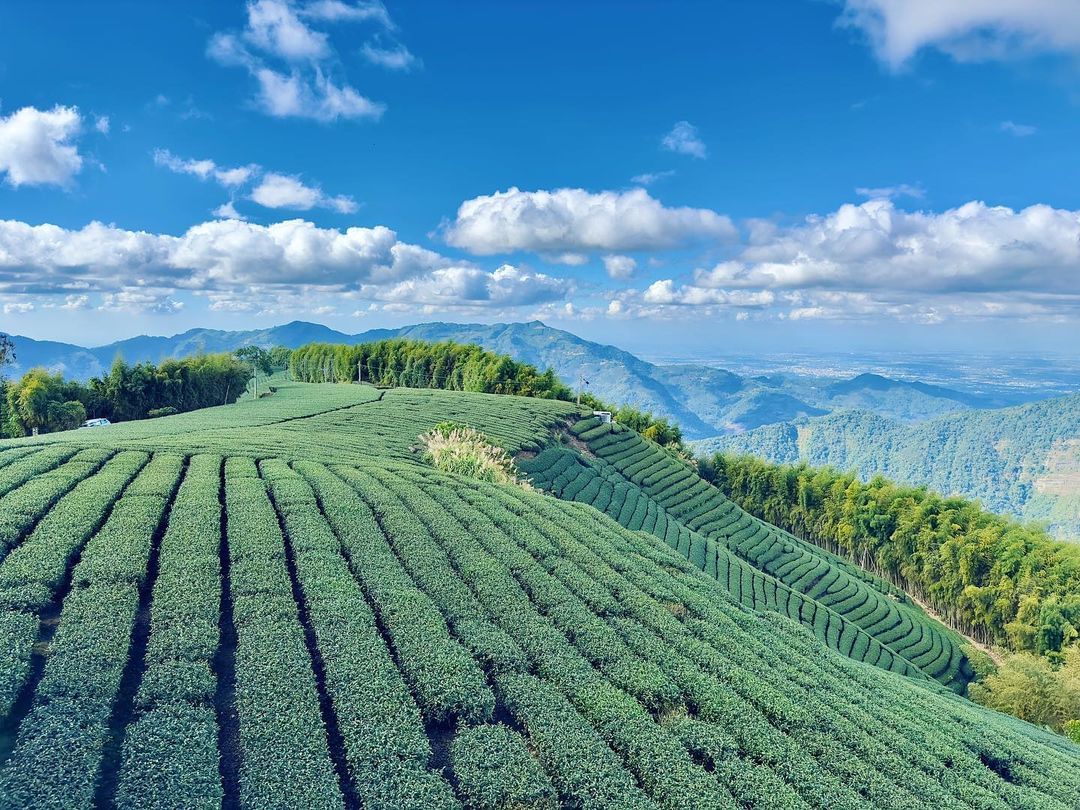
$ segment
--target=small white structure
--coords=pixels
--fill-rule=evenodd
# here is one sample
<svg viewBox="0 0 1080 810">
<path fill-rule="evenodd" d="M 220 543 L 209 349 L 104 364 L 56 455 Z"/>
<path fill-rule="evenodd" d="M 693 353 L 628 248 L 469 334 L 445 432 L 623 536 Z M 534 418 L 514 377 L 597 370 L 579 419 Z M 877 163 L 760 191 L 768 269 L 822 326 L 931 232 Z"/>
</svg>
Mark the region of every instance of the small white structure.
<svg viewBox="0 0 1080 810">
<path fill-rule="evenodd" d="M 83 428 L 90 428 L 106 426 L 112 423 L 106 418 L 93 418 L 85 421 L 80 427 Z"/>
<path fill-rule="evenodd" d="M 604 411 L 594 410 L 592 416 L 599 417 L 602 423 L 610 423 L 612 420 L 612 414 L 608 411 Z"/>
</svg>

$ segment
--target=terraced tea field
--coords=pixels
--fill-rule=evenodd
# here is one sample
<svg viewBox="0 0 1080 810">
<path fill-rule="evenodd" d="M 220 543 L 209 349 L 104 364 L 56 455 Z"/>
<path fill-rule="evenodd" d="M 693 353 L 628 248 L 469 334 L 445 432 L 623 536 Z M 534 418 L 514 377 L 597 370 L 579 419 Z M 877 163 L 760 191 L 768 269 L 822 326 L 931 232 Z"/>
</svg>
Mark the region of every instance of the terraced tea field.
<svg viewBox="0 0 1080 810">
<path fill-rule="evenodd" d="M 598 458 L 551 447 L 526 464 L 565 498 L 581 497 L 598 508 L 512 487 L 479 483 L 428 468 L 413 449 L 419 434 L 446 419 L 470 423 L 513 452 L 540 449 L 576 410 L 562 402 L 434 391 L 292 384 L 265 400 L 142 423 L 0 443 L 0 705 L 0 807 L 738 808 L 1075 807 L 1080 790 L 1080 749 L 1057 736 L 974 705 L 934 682 L 947 640 L 878 582 L 820 555 L 806 564 L 798 541 L 745 526 L 645 442 L 580 421 L 574 427 Z M 916 628 L 941 649 L 932 660 L 886 638 L 907 638 Z"/>
</svg>

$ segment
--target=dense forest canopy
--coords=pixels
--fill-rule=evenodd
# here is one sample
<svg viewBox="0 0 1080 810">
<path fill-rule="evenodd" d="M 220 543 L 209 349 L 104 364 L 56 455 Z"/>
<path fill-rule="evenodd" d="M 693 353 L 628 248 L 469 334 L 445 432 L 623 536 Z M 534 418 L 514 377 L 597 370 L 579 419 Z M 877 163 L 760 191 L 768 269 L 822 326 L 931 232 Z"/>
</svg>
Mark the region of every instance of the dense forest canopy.
<svg viewBox="0 0 1080 810">
<path fill-rule="evenodd" d="M 973 638 L 1015 651 L 1032 651 L 1054 659 L 1080 636 L 1080 545 L 1052 540 L 1042 528 L 988 512 L 970 500 L 939 495 L 924 488 L 899 485 L 878 476 L 864 484 L 854 474 L 805 465 L 776 465 L 751 456 L 717 454 L 700 460 L 699 471 L 747 511 L 886 576 Z"/>
<path fill-rule="evenodd" d="M 166 360 L 159 364 L 141 363 L 130 365 L 118 358 L 106 376 L 91 379 L 86 383 L 65 379 L 61 373 L 51 373 L 41 368 L 32 369 L 16 381 L 0 381 L 0 437 L 22 437 L 37 429 L 42 433 L 77 428 L 87 417 L 103 417 L 115 421 L 127 421 L 188 411 L 235 401 L 244 391 L 252 368 L 231 354 L 198 355 L 178 360 Z"/>
</svg>

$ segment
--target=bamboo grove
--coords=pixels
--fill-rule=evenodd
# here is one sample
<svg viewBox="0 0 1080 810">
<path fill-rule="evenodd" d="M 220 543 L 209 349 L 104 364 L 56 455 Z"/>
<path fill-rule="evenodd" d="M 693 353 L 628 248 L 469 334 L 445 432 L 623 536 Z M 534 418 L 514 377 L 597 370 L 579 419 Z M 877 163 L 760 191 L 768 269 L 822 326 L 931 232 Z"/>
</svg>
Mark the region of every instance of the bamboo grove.
<svg viewBox="0 0 1080 810">
<path fill-rule="evenodd" d="M 923 600 L 970 636 L 1011 649 L 1053 656 L 1080 636 L 1080 546 L 1051 539 L 1041 528 L 987 512 L 970 500 L 939 495 L 922 488 L 902 486 L 878 477 L 865 484 L 849 473 L 803 465 L 772 465 L 752 457 L 716 455 L 702 464 L 702 473 L 746 510 L 878 573 Z"/>
</svg>

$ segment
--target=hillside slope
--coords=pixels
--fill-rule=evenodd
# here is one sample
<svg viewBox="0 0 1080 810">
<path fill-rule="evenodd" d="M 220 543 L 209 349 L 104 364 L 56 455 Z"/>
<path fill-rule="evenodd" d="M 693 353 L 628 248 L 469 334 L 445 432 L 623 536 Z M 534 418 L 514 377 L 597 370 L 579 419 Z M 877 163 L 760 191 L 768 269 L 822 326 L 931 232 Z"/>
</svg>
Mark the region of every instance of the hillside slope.
<svg viewBox="0 0 1080 810">
<path fill-rule="evenodd" d="M 695 443 L 695 450 L 705 453 L 720 451 L 753 454 L 781 464 L 799 461 L 856 471 L 865 480 L 877 473 L 898 481 L 980 500 L 989 510 L 1049 523 L 1051 531 L 1061 537 L 1080 537 L 1080 394 L 1006 409 L 959 413 L 918 424 L 905 424 L 866 412 L 837 413 L 813 419 L 767 426 L 738 436 L 717 437 Z"/>
<path fill-rule="evenodd" d="M 133 425 L 0 443 L 0 702 L 5 734 L 0 736 L 0 807 L 450 807 L 723 808 L 748 807 L 1073 807 L 1080 790 L 1080 747 L 1021 722 L 978 707 L 921 677 L 906 677 L 835 654 L 798 624 L 772 610 L 751 612 L 731 598 L 728 588 L 654 535 L 628 530 L 592 507 L 448 475 L 426 467 L 412 449 L 418 431 L 463 415 L 509 450 L 535 452 L 574 416 L 566 403 L 455 393 L 291 384 L 267 399 Z"/>
<path fill-rule="evenodd" d="M 588 457 L 567 448 L 550 448 L 521 465 L 535 483 L 561 498 L 588 503 L 628 528 L 654 533 L 727 588 L 733 598 L 754 609 L 776 611 L 806 625 L 822 643 L 850 657 L 904 674 L 934 678 L 961 693 L 973 674 L 961 648 L 961 639 L 927 616 L 891 585 L 820 549 L 747 514 L 674 455 L 619 425 L 588 419 L 576 423 L 570 431 L 587 444 Z"/>
</svg>

